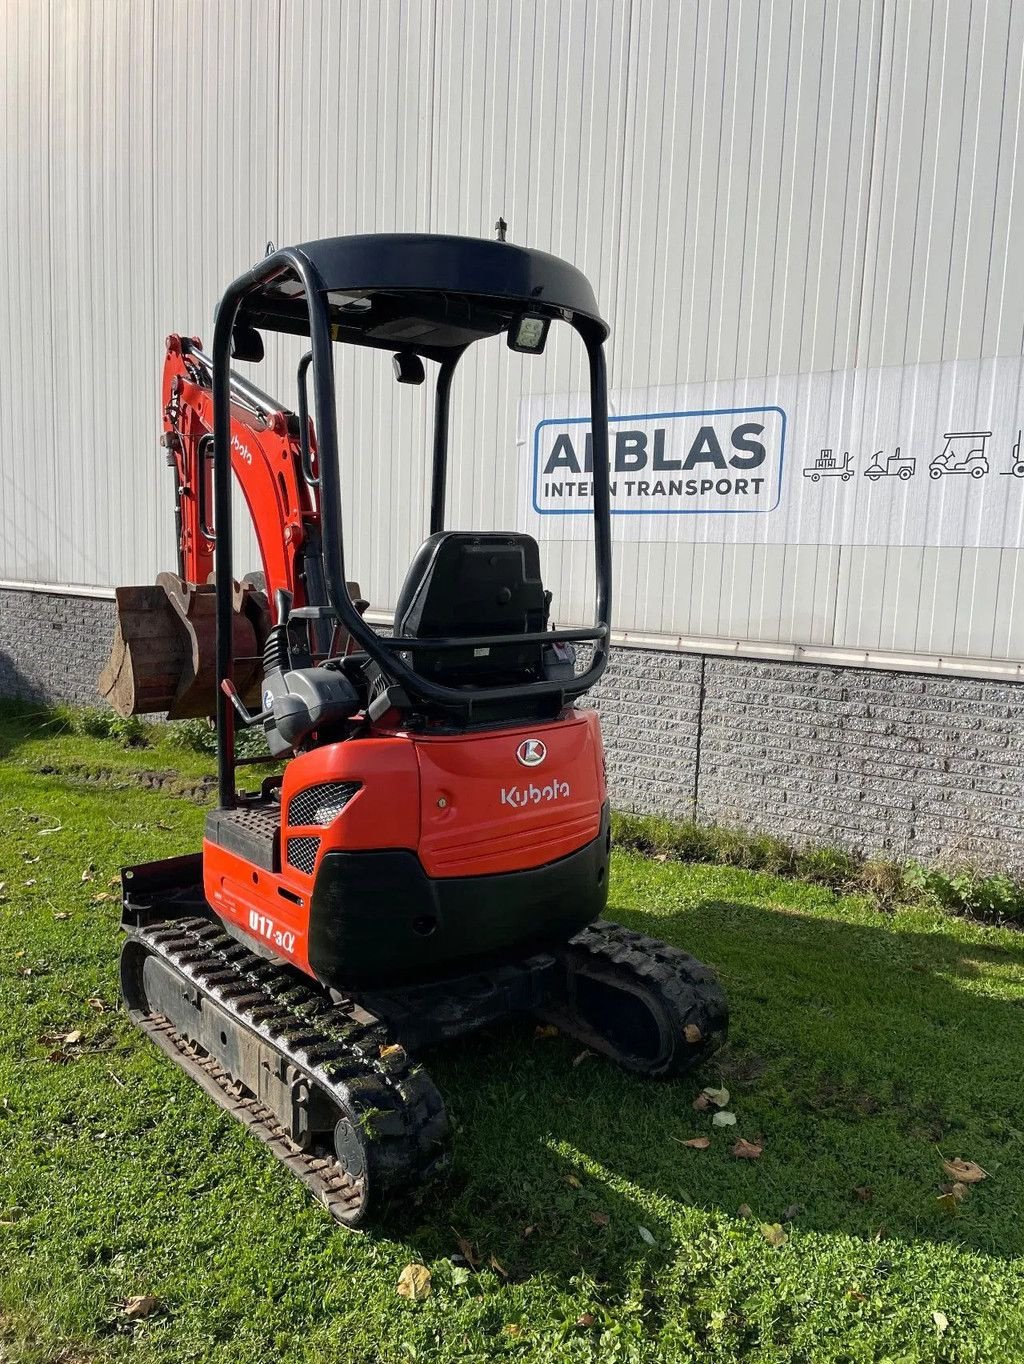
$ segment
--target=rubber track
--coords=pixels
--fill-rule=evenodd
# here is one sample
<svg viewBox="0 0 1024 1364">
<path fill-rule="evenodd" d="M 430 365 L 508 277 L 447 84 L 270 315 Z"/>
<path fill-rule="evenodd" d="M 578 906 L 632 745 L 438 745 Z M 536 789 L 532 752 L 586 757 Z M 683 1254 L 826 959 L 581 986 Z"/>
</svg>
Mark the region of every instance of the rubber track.
<svg viewBox="0 0 1024 1364">
<path fill-rule="evenodd" d="M 208 919 L 196 917 L 157 923 L 133 931 L 125 950 L 135 943 L 165 960 L 186 981 L 246 1025 L 330 1095 L 363 1135 L 369 1178 L 353 1178 L 330 1149 L 304 1153 L 296 1147 L 274 1114 L 244 1089 L 244 1077 L 232 1077 L 201 1048 L 189 1042 L 164 1015 L 131 1010 L 138 1024 L 227 1110 L 247 1125 L 312 1191 L 338 1221 L 354 1226 L 393 1192 L 431 1180 L 446 1163 L 447 1120 L 440 1095 L 424 1071 L 391 1038 L 383 1022 L 356 1020 L 345 1006 L 332 1004 L 323 994 L 296 981 L 294 975 L 250 951 Z"/>
<path fill-rule="evenodd" d="M 606 920 L 596 920 L 555 953 L 571 975 L 610 973 L 613 977 L 619 973 L 647 995 L 670 1021 L 671 1053 L 656 1065 L 638 1064 L 584 1023 L 575 1013 L 570 1000 L 553 1003 L 540 1012 L 566 1032 L 607 1055 L 625 1067 L 653 1077 L 670 1078 L 685 1073 L 711 1055 L 726 1039 L 728 1024 L 727 1000 L 712 970 L 683 950 Z M 691 1042 L 685 1034 L 688 1026 L 698 1029 L 697 1040 Z"/>
</svg>

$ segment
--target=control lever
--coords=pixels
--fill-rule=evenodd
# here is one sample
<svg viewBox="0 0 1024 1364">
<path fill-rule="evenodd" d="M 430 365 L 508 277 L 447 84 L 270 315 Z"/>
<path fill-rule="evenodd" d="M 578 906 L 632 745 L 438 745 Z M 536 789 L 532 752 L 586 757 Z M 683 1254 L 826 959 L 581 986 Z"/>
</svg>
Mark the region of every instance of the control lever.
<svg viewBox="0 0 1024 1364">
<path fill-rule="evenodd" d="M 227 696 L 240 719 L 243 726 L 248 727 L 264 723 L 273 716 L 273 710 L 269 709 L 254 713 L 250 712 L 230 679 L 224 679 L 221 683 L 221 690 Z"/>
<path fill-rule="evenodd" d="M 277 624 L 286 628 L 294 599 L 293 594 L 284 588 L 277 588 L 274 595 L 277 620 Z"/>
</svg>

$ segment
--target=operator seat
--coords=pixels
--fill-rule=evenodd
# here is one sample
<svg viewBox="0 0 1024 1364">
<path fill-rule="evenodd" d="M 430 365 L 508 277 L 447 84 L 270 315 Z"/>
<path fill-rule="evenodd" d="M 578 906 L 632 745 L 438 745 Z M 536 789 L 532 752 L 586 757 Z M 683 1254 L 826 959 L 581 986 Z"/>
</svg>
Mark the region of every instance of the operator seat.
<svg viewBox="0 0 1024 1364">
<path fill-rule="evenodd" d="M 395 634 L 408 637 L 456 639 L 500 635 L 509 637 L 509 644 L 411 652 L 412 669 L 444 685 L 472 687 L 502 686 L 533 681 L 545 676 L 546 651 L 542 643 L 517 643 L 514 637 L 547 629 L 550 595 L 542 585 L 538 544 L 530 535 L 516 532 L 467 532 L 445 531 L 433 534 L 419 547 L 398 598 L 395 614 Z"/>
</svg>

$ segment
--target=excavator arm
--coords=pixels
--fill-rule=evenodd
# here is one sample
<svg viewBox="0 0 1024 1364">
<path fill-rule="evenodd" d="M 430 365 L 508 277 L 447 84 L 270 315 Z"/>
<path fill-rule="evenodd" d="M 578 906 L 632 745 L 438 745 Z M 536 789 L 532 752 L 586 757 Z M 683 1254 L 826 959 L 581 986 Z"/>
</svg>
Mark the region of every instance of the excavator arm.
<svg viewBox="0 0 1024 1364">
<path fill-rule="evenodd" d="M 296 416 L 235 375 L 231 416 L 231 464 L 251 517 L 262 562 L 266 594 L 272 604 L 277 589 L 289 591 L 297 605 L 308 604 L 306 588 L 307 566 L 304 551 L 308 541 L 319 559 L 319 512 L 314 468 L 304 471 Z M 162 389 L 164 432 L 162 443 L 177 477 L 176 493 L 180 576 L 190 583 L 205 584 L 213 578 L 215 535 L 212 513 L 213 408 L 210 371 L 198 340 L 173 335 L 168 338 Z M 310 449 L 315 453 L 315 439 L 310 435 Z"/>
<path fill-rule="evenodd" d="M 213 406 L 210 362 L 198 339 L 173 334 L 168 339 L 162 380 L 163 446 L 175 479 L 175 519 L 178 543 L 177 574 L 161 573 L 154 586 L 116 588 L 117 619 L 110 659 L 99 680 L 99 693 L 122 715 L 165 712 L 173 719 L 213 715 L 215 708 L 215 657 L 216 623 L 214 576 L 216 529 L 213 518 Z M 234 585 L 233 647 L 238 694 L 255 701 L 262 675 L 262 648 L 273 620 L 276 590 L 287 591 L 295 606 L 324 606 L 315 431 L 293 413 L 236 373 L 232 375 L 231 465 L 252 519 L 262 570 Z M 323 654 L 339 646 L 329 621 L 312 623 L 311 652 Z M 300 387 L 306 366 L 300 364 Z"/>
</svg>

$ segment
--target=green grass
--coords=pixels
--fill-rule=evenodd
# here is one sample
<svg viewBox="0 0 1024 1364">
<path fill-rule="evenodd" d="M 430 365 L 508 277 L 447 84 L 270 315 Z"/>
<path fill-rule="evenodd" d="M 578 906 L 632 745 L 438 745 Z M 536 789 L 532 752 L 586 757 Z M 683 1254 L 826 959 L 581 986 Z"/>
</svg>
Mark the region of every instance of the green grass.
<svg viewBox="0 0 1024 1364">
<path fill-rule="evenodd" d="M 117 1009 L 118 906 L 111 881 L 121 865 L 195 849 L 204 812 L 181 794 L 209 774 L 209 759 L 157 738 L 144 748 L 45 727 L 25 710 L 0 711 L 0 1167 L 0 1359 L 15 1361 L 217 1361 L 590 1361 L 1015 1361 L 1024 1357 L 1024 935 L 917 907 L 880 913 L 866 897 L 841 897 L 824 887 L 742 870 L 615 856 L 610 916 L 690 949 L 717 967 L 732 1001 L 731 1046 L 701 1076 L 665 1085 L 638 1082 L 561 1038 L 538 1040 L 526 1024 L 493 1030 L 425 1058 L 449 1102 L 457 1142 L 452 1180 L 421 1203 L 396 1210 L 386 1227 L 353 1234 L 337 1229 L 288 1174 L 131 1027 Z M 941 1155 L 978 1161 L 989 1173 L 953 1214 L 940 1208 Z M 727 1085 L 738 1126 L 718 1131 L 691 1104 L 703 1083 Z M 410 1260 L 429 1265 L 434 1294 L 419 1304 L 396 1296 L 397 1275 Z M 136 1293 L 159 1297 L 160 1311 L 133 1324 L 119 1306 Z M 784 1246 L 771 1247 L 760 1230 L 797 1206 Z M 765 1144 L 759 1161 L 740 1161 L 728 1153 L 737 1134 Z M 475 1273 L 452 1259 L 465 1237 L 483 1266 Z M 155 791 L 138 784 L 177 768 L 178 785 Z M 699 1133 L 713 1137 L 705 1152 L 678 1143 Z M 75 1029 L 84 1037 L 69 1048 L 52 1039 Z"/>
</svg>

